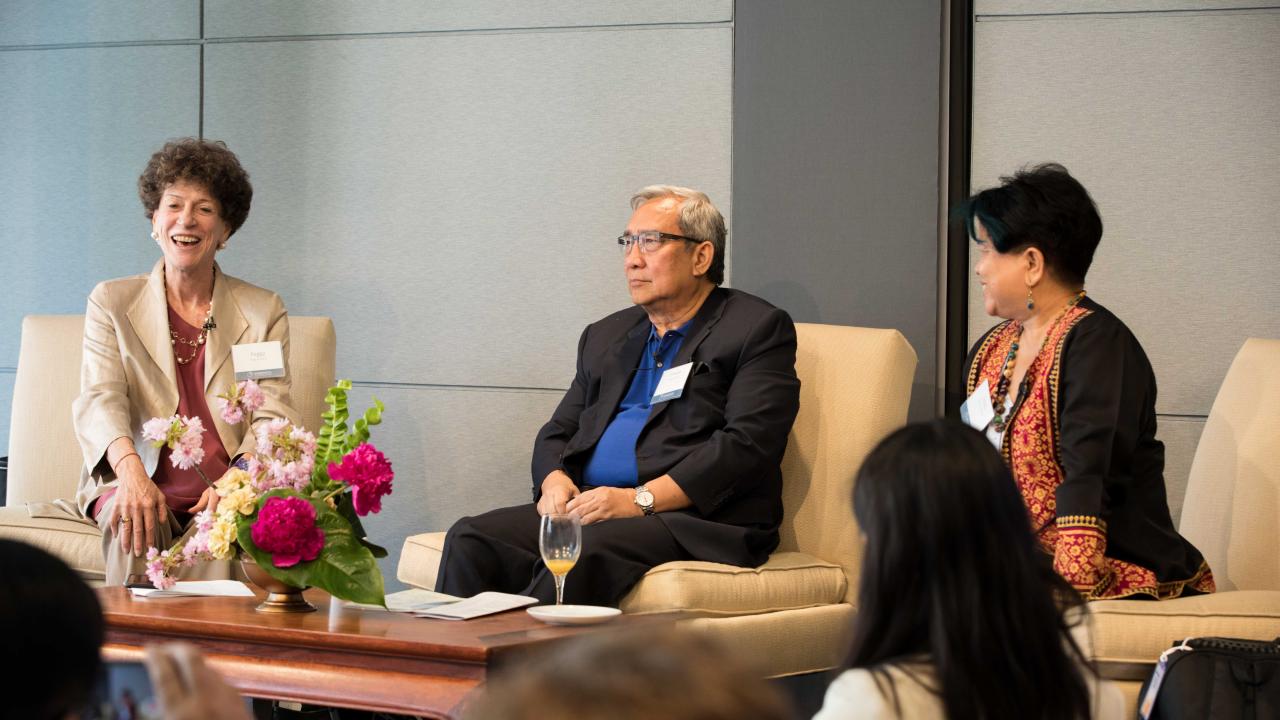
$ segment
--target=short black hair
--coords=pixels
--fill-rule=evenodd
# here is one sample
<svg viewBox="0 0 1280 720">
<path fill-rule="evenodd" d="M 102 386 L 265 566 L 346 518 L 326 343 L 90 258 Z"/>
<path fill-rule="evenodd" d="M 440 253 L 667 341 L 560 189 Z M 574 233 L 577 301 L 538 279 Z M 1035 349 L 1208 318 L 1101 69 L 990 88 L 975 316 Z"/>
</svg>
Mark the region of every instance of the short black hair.
<svg viewBox="0 0 1280 720">
<path fill-rule="evenodd" d="M 1070 284 L 1083 284 L 1103 232 L 1102 222 L 1094 202 L 1084 187 L 1059 163 L 1043 163 L 1001 178 L 1001 185 L 975 194 L 956 210 L 963 218 L 969 235 L 977 241 L 975 219 L 985 227 L 995 249 L 1002 254 L 1034 246 L 1043 253 L 1047 267 L 1061 280 Z"/>
<path fill-rule="evenodd" d="M 94 592 L 66 563 L 41 549 L 14 540 L 0 539 L 0 638 L 4 638 L 6 653 L 14 663 L 0 675 L 0 701 L 4 706 L 3 715 L 41 720 L 66 717 L 69 712 L 79 712 L 88 701 L 101 664 L 100 650 L 104 637 L 104 623 L 100 605 Z"/>
</svg>

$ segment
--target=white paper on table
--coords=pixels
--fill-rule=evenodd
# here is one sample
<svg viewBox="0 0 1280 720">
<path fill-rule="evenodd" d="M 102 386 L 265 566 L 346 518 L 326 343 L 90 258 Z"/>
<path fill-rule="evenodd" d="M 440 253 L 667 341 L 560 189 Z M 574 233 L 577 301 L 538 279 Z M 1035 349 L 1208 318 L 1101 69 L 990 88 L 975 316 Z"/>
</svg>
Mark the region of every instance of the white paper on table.
<svg viewBox="0 0 1280 720">
<path fill-rule="evenodd" d="M 419 617 L 454 620 L 466 620 L 537 604 L 540 600 L 527 596 L 495 592 L 483 592 L 475 596 L 454 603 L 425 610 L 415 611 L 415 615 Z"/>
<path fill-rule="evenodd" d="M 180 581 L 175 583 L 173 587 L 166 590 L 162 590 L 151 588 L 130 588 L 134 597 L 160 598 L 167 597 L 215 596 L 220 597 L 252 597 L 254 594 L 245 583 L 233 580 L 210 580 L 208 581 Z"/>
<path fill-rule="evenodd" d="M 459 602 L 462 598 L 446 594 L 418 588 L 414 588 L 385 595 L 386 608 L 376 604 L 344 602 L 344 607 L 363 610 L 378 611 L 388 611 L 406 613 L 427 609 L 447 604 Z"/>
</svg>

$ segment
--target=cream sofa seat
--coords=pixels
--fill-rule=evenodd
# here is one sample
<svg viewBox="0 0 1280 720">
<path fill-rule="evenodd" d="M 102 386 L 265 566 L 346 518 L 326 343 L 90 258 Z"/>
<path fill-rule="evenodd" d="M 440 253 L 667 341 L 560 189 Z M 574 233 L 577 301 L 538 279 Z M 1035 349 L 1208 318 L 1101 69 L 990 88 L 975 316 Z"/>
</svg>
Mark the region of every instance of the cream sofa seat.
<svg viewBox="0 0 1280 720">
<path fill-rule="evenodd" d="M 1118 681 L 1134 705 L 1141 681 L 1149 676 L 1160 653 L 1184 637 L 1217 636 L 1267 640 L 1280 636 L 1280 340 L 1248 339 L 1233 361 L 1208 416 L 1192 465 L 1179 531 L 1202 551 L 1215 576 L 1218 593 L 1157 602 L 1114 600 L 1091 603 L 1095 656 L 1104 675 Z"/>
<path fill-rule="evenodd" d="M 0 537 L 25 541 L 58 555 L 91 582 L 105 579 L 99 531 L 92 523 L 67 518 L 32 517 L 26 503 L 43 502 L 74 498 L 82 462 L 72 422 L 72 402 L 79 395 L 80 367 L 83 339 L 83 315 L 31 316 L 24 318 L 10 424 L 8 483 L 6 505 L 0 508 Z M 319 317 L 290 317 L 290 362 L 293 404 L 309 428 L 318 428 L 326 392 L 334 379 L 336 339 L 331 319 Z"/>
<path fill-rule="evenodd" d="M 778 549 L 760 568 L 743 568 L 698 561 L 673 562 L 653 568 L 620 604 L 625 613 L 651 613 L 683 609 L 697 615 L 685 624 L 717 637 L 733 651 L 755 659 L 770 677 L 821 671 L 838 666 L 847 652 L 862 548 L 851 508 L 853 479 L 865 455 L 887 434 L 905 423 L 916 361 L 915 353 L 898 331 L 797 323 L 798 343 L 796 369 L 801 381 L 800 407 L 783 462 L 784 516 Z M 420 587 L 433 588 L 445 533 L 429 533 L 408 537 L 403 548 L 397 575 L 401 581 Z"/>
</svg>

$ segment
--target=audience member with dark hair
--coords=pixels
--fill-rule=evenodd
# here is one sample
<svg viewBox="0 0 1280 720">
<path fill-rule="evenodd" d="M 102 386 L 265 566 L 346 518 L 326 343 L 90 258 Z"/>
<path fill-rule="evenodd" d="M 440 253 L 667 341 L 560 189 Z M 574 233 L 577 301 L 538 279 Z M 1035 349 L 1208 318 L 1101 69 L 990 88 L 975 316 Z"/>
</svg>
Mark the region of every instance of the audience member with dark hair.
<svg viewBox="0 0 1280 720">
<path fill-rule="evenodd" d="M 8 662 L 0 678 L 0 717 L 27 720 L 69 720 L 79 717 L 94 699 L 94 690 L 103 664 L 99 653 L 105 636 L 101 607 L 93 590 L 63 561 L 41 549 L 14 540 L 0 539 L 0 632 Z M 169 720 L 250 720 L 244 700 L 212 670 L 206 667 L 198 651 L 192 646 L 176 643 L 147 647 L 146 662 L 161 716 Z"/>
<path fill-rule="evenodd" d="M 949 419 L 910 425 L 891 434 L 868 455 L 856 478 L 853 510 L 866 540 L 849 666 L 831 685 L 816 720 L 855 718 L 1036 718 L 1044 720 L 1122 717 L 1124 704 L 1118 688 L 1098 680 L 1072 634 L 1071 620 L 1084 616 L 1084 601 L 1053 569 L 1027 527 L 1026 512 L 1007 467 L 981 434 Z"/>
<path fill-rule="evenodd" d="M 0 636 L 3 640 L 7 659 L 5 671 L 0 673 L 0 716 L 36 720 L 60 720 L 76 713 L 86 705 L 100 666 L 99 650 L 104 638 L 104 627 L 100 606 L 94 593 L 75 572 L 60 560 L 44 551 L 17 541 L 0 538 Z"/>
<path fill-rule="evenodd" d="M 1214 578 L 1201 553 L 1177 532 L 1170 515 L 1163 476 L 1164 446 L 1157 438 L 1156 382 L 1152 367 L 1135 335 L 1113 314 L 1085 294 L 1083 283 L 1102 235 L 1102 222 L 1088 192 L 1061 165 L 1045 164 L 1004 177 L 1000 186 L 977 193 L 960 210 L 978 250 L 977 273 L 987 314 L 1006 319 L 979 339 L 968 357 L 966 422 L 985 431 L 1013 470 L 1040 547 L 1053 556 L 1055 569 L 1088 599 L 1140 597 L 1161 599 L 1214 591 Z"/>
<path fill-rule="evenodd" d="M 139 196 L 150 225 L 150 236 L 162 255 L 148 274 L 101 282 L 90 294 L 86 309 L 80 395 L 73 405 L 74 424 L 84 462 L 73 514 L 96 523 L 101 532 L 107 585 L 119 585 L 144 570 L 147 549 L 168 547 L 174 538 L 192 529 L 192 514 L 217 505 L 218 495 L 199 475 L 216 480 L 255 442 L 253 425 L 281 417 L 296 419 L 289 400 L 290 376 L 260 380 L 265 403 L 248 422 L 230 425 L 210 409 L 235 380 L 230 348 L 235 344 L 279 341 L 287 364 L 289 335 L 286 309 L 276 294 L 223 274 L 214 258 L 246 220 L 253 191 L 247 175 L 234 154 L 222 142 L 189 138 L 168 142 L 152 156 L 138 182 Z M 142 423 L 154 417 L 167 418 L 176 414 L 202 421 L 201 459 L 174 465 L 169 448 L 158 449 L 141 437 Z M 230 562 L 208 562 L 183 571 L 186 577 L 230 577 Z M 33 504 L 33 515 L 58 515 L 67 512 L 61 505 Z"/>
<path fill-rule="evenodd" d="M 545 718 L 568 718 L 585 720 L 790 720 L 791 712 L 778 691 L 712 641 L 696 633 L 670 630 L 654 633 L 624 632 L 584 636 L 514 663 L 501 672 L 466 710 L 466 720 L 541 720 Z"/>
</svg>

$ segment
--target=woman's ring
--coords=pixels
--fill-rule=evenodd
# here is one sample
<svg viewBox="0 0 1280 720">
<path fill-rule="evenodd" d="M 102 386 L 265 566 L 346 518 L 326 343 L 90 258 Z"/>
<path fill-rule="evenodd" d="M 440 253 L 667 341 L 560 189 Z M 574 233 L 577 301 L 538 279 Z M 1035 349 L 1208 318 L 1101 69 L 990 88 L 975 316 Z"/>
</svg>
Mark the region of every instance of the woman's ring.
<svg viewBox="0 0 1280 720">
<path fill-rule="evenodd" d="M 126 517 L 122 517 L 119 522 L 120 525 L 126 525 L 130 522 L 130 518 Z"/>
</svg>

